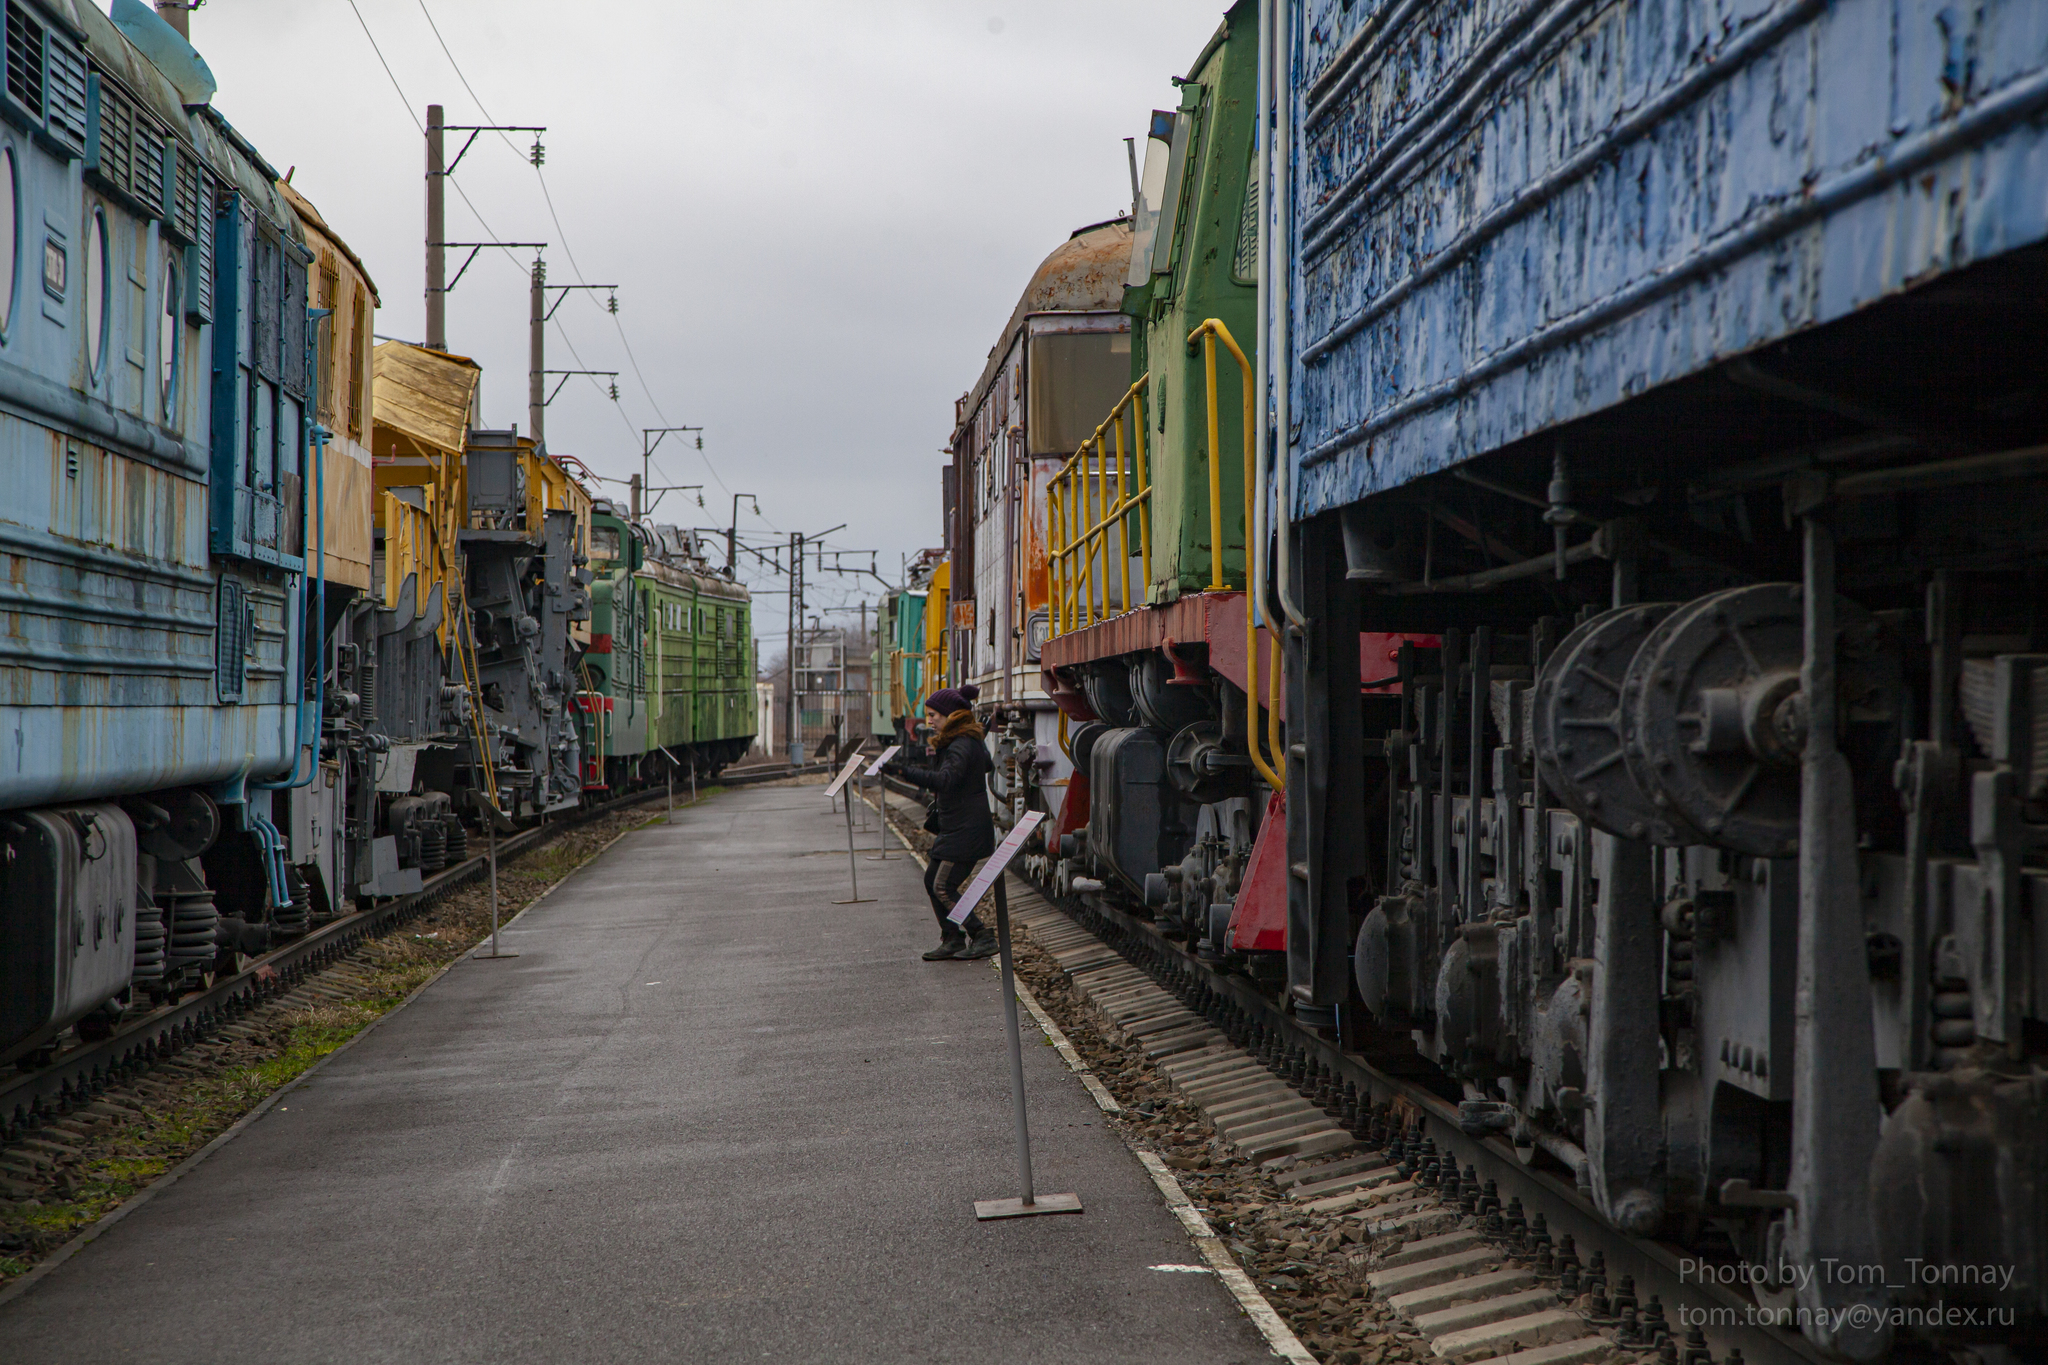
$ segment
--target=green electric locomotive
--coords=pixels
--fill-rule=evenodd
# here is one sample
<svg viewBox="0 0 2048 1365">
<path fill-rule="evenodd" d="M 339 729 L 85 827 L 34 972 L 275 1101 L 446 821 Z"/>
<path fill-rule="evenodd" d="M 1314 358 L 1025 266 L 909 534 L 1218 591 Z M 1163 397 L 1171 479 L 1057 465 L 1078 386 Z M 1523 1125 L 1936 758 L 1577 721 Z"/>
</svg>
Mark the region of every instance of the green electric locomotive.
<svg viewBox="0 0 2048 1365">
<path fill-rule="evenodd" d="M 602 501 L 593 511 L 590 556 L 593 571 L 591 641 L 584 658 L 577 704 L 582 729 L 585 790 L 621 789 L 693 773 L 709 777 L 747 752 L 755 740 L 755 656 L 748 589 L 708 568 L 689 531 L 631 521 Z"/>
</svg>

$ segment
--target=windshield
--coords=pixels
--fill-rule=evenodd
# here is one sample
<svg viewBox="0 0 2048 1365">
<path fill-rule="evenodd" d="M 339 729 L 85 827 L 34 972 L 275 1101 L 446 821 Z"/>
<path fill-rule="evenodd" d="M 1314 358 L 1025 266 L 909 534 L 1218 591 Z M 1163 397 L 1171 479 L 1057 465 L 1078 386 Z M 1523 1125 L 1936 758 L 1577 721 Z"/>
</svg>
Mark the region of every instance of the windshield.
<svg viewBox="0 0 2048 1365">
<path fill-rule="evenodd" d="M 1148 281 L 1151 273 L 1151 259 L 1161 206 L 1164 198 L 1170 157 L 1170 140 L 1174 119 L 1172 112 L 1153 110 L 1146 144 L 1139 199 L 1134 206 L 1134 242 L 1126 284 L 1139 287 Z"/>
</svg>

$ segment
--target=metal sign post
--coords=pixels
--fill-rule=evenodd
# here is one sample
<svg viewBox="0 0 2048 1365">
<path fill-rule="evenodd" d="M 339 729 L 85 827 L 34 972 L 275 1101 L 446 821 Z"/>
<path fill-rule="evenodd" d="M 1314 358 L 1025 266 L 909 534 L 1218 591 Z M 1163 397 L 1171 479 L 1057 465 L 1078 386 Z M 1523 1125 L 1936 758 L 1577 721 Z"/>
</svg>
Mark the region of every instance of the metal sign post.
<svg viewBox="0 0 2048 1365">
<path fill-rule="evenodd" d="M 502 951 L 499 945 L 499 927 L 500 910 L 495 843 L 495 821 L 492 817 L 496 812 L 487 813 L 484 820 L 487 836 L 487 858 L 489 878 L 489 892 L 492 925 L 488 950 L 477 950 L 470 955 L 474 958 L 483 959 L 516 958 L 519 953 Z"/>
<path fill-rule="evenodd" d="M 857 867 L 851 804 L 852 795 L 847 785 L 863 762 L 863 756 L 856 752 L 850 758 L 827 789 L 828 798 L 844 794 L 845 817 L 850 874 L 852 881 L 852 896 L 832 903 L 842 905 L 873 902 L 876 898 L 862 898 L 858 894 Z"/>
<path fill-rule="evenodd" d="M 949 918 L 955 924 L 963 923 L 992 888 L 994 892 L 1002 989 L 1013 1092 L 1014 1118 L 1021 1191 L 1021 1198 L 974 1201 L 976 1219 L 985 1220 L 1084 1211 L 1077 1194 L 1064 1193 L 1039 1196 L 1035 1193 L 1030 1150 L 1012 943 L 1003 873 L 1036 826 L 1045 818 L 1045 812 L 1029 811 L 1022 817 L 962 893 Z"/>
<path fill-rule="evenodd" d="M 881 769 L 901 751 L 901 744 L 888 746 L 863 772 L 863 778 L 876 778 L 878 794 L 875 804 L 878 817 L 878 850 L 876 854 L 866 855 L 867 860 L 890 860 L 892 856 L 887 849 L 888 826 L 887 809 L 887 789 L 879 780 Z"/>
</svg>

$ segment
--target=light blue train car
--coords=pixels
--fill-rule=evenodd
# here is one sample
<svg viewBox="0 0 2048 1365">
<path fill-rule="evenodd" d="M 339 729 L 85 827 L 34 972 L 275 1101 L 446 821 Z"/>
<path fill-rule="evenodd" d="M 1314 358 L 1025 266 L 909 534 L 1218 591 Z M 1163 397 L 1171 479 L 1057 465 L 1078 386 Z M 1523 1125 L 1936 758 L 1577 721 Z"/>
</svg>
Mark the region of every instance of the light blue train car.
<svg viewBox="0 0 2048 1365">
<path fill-rule="evenodd" d="M 0 67 L 0 567 L 0 1062 L 45 1045 L 64 1026 L 101 1024 L 137 991 L 171 994 L 204 978 L 221 955 L 305 930 L 309 898 L 290 845 L 287 792 L 317 769 L 319 629 L 312 486 L 318 476 L 304 235 L 264 159 L 207 103 L 213 82 L 185 42 L 143 5 L 121 0 L 112 19 L 87 0 L 5 0 Z"/>
</svg>

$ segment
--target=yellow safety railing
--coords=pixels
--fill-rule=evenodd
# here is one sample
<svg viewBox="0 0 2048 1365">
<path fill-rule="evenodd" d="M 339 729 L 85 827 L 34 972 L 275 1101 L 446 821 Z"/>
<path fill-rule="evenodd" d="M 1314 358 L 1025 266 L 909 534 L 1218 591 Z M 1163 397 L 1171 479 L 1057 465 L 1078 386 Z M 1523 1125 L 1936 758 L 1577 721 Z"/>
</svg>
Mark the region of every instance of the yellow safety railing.
<svg viewBox="0 0 2048 1365">
<path fill-rule="evenodd" d="M 1055 637 L 1093 625 L 1111 615 L 1112 573 L 1121 589 L 1117 611 L 1132 607 L 1130 528 L 1136 523 L 1140 572 L 1146 586 L 1151 580 L 1152 491 L 1145 451 L 1145 397 L 1149 375 L 1135 382 L 1091 435 L 1048 482 L 1047 521 L 1050 634 Z M 1242 382 L 1244 525 L 1249 539 L 1255 500 L 1255 372 L 1224 322 L 1210 318 L 1188 334 L 1187 345 L 1203 347 L 1206 404 L 1210 566 L 1208 591 L 1231 590 L 1224 572 L 1220 423 L 1216 350 L 1219 341 L 1236 362 Z M 1267 668 L 1267 758 L 1259 745 L 1260 669 L 1250 583 L 1245 585 L 1248 748 L 1258 772 L 1274 788 L 1284 788 L 1284 759 L 1279 730 L 1279 663 L 1277 637 L 1273 638 Z M 1255 549 L 1247 543 L 1243 558 L 1248 579 Z M 1112 571 L 1106 563 L 1114 542 L 1120 566 Z"/>
<path fill-rule="evenodd" d="M 1228 588 L 1223 574 L 1221 464 L 1216 348 L 1219 341 L 1231 352 L 1242 379 L 1241 426 L 1243 437 L 1244 526 L 1246 531 L 1244 600 L 1246 643 L 1247 748 L 1260 775 L 1276 789 L 1284 788 L 1284 757 L 1279 740 L 1278 702 L 1279 662 L 1275 636 L 1268 665 L 1269 690 L 1268 729 L 1272 761 L 1259 751 L 1259 667 L 1253 597 L 1249 583 L 1255 550 L 1248 540 L 1254 520 L 1255 478 L 1255 378 L 1253 368 L 1223 322 L 1212 317 L 1199 325 L 1186 339 L 1190 348 L 1201 342 L 1204 356 L 1210 508 L 1211 592 Z"/>
<path fill-rule="evenodd" d="M 1146 462 L 1144 396 L 1149 377 L 1140 377 L 1112 409 L 1104 421 L 1048 482 L 1047 517 L 1050 633 L 1055 636 L 1077 630 L 1112 615 L 1107 557 L 1113 538 L 1118 552 L 1119 611 L 1132 606 L 1131 571 L 1132 525 L 1135 521 L 1141 579 L 1150 582 L 1151 488 Z M 1104 559 L 1099 582 L 1096 559 Z M 1132 435 L 1126 447 L 1126 426 Z"/>
</svg>

